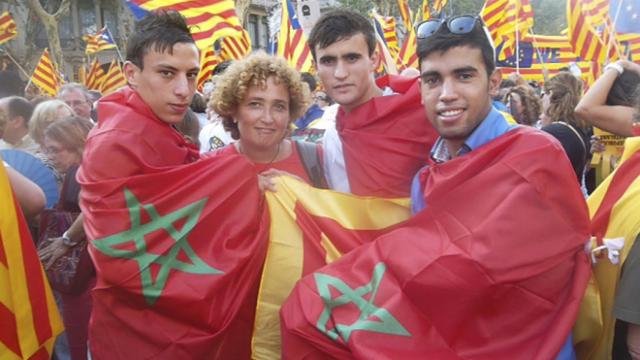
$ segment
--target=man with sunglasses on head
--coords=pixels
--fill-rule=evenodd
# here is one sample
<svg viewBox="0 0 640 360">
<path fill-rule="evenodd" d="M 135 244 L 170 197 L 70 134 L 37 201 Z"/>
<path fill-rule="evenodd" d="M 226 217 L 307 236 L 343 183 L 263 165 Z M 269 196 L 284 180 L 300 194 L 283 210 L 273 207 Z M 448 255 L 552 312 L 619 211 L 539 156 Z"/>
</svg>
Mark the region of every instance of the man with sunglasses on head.
<svg viewBox="0 0 640 360">
<path fill-rule="evenodd" d="M 589 236 L 589 222 L 585 203 L 569 162 L 561 147 L 553 138 L 530 127 L 510 125 L 504 115 L 493 108 L 490 94 L 500 83 L 500 72 L 495 69 L 494 47 L 479 17 L 463 16 L 424 22 L 417 27 L 422 102 L 429 120 L 440 136 L 429 153 L 430 163 L 416 174 L 412 190 L 412 209 L 415 216 L 402 226 L 347 254 L 330 265 L 301 280 L 282 309 L 284 359 L 333 357 L 337 358 L 406 359 L 566 359 L 572 355 L 570 334 L 591 269 L 583 247 Z"/>
<path fill-rule="evenodd" d="M 313 57 L 317 75 L 330 98 L 340 105 L 336 118 L 335 126 L 327 129 L 323 138 L 325 176 L 330 187 L 335 190 L 361 195 L 373 195 L 387 197 L 408 197 L 412 175 L 425 163 L 428 150 L 437 136 L 429 124 L 424 122 L 424 112 L 420 104 L 418 79 L 395 76 L 387 76 L 376 80 L 373 74 L 381 59 L 376 49 L 375 30 L 368 19 L 350 10 L 339 9 L 324 14 L 313 27 L 308 42 Z"/>
</svg>

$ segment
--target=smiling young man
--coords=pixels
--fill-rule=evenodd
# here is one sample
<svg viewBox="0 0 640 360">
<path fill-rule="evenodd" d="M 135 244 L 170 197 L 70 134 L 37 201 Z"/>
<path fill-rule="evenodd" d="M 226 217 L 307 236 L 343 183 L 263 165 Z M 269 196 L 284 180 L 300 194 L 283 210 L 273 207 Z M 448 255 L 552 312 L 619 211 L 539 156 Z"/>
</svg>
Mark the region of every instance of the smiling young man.
<svg viewBox="0 0 640 360">
<path fill-rule="evenodd" d="M 387 76 L 375 81 L 374 72 L 380 61 L 376 48 L 375 32 L 369 20 L 351 10 L 339 9 L 324 14 L 314 26 L 308 41 L 313 56 L 317 74 L 327 94 L 340 105 L 334 126 L 327 129 L 323 138 L 325 176 L 330 187 L 335 190 L 357 194 L 390 197 L 408 196 L 412 176 L 426 161 L 428 150 L 436 138 L 436 133 L 430 125 L 424 122 L 424 111 L 420 105 L 419 86 L 417 79 L 397 76 Z"/>
<path fill-rule="evenodd" d="M 414 217 L 402 226 L 348 253 L 336 261 L 299 281 L 281 311 L 285 359 L 311 358 L 478 359 L 552 359 L 571 354 L 571 332 L 590 273 L 589 261 L 583 249 L 589 234 L 588 214 L 582 194 L 562 147 L 550 136 L 529 127 L 512 127 L 503 114 L 492 108 L 490 93 L 499 84 L 500 74 L 495 70 L 494 49 L 480 19 L 472 15 L 424 22 L 418 28 L 421 95 L 427 117 L 440 136 L 430 152 L 430 163 L 416 174 L 412 192 Z"/>
</svg>

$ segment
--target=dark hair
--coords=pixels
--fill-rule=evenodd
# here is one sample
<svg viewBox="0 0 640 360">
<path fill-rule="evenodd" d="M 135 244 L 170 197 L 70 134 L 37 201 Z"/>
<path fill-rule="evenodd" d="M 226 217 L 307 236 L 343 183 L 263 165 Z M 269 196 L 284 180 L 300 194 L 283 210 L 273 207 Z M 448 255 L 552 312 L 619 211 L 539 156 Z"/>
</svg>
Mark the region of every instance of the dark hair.
<svg viewBox="0 0 640 360">
<path fill-rule="evenodd" d="M 351 37 L 359 33 L 364 35 L 369 51 L 369 56 L 371 56 L 375 50 L 376 46 L 375 31 L 370 21 L 363 16 L 353 11 L 344 9 L 337 9 L 326 13 L 321 16 L 313 27 L 308 40 L 308 44 L 314 60 L 316 60 L 316 47 L 322 49 L 327 47 L 334 43 Z"/>
<path fill-rule="evenodd" d="M 212 76 L 218 75 L 224 73 L 228 67 L 232 64 L 232 61 L 230 60 L 226 60 L 216 65 L 212 72 Z"/>
<path fill-rule="evenodd" d="M 495 69 L 495 63 L 494 54 L 495 50 L 487 37 L 487 33 L 484 29 L 482 23 L 479 19 L 471 32 L 464 34 L 454 34 L 449 31 L 446 26 L 442 26 L 434 33 L 427 38 L 418 40 L 417 52 L 420 63 L 429 55 L 436 52 L 445 52 L 452 48 L 457 47 L 467 46 L 481 50 L 483 60 L 488 76 L 492 74 Z"/>
<path fill-rule="evenodd" d="M 640 74 L 634 71 L 624 71 L 614 82 L 607 96 L 606 105 L 615 106 L 615 105 L 628 106 L 633 106 L 636 100 L 634 96 L 636 89 L 640 83 Z"/>
<path fill-rule="evenodd" d="M 192 109 L 188 109 L 180 123 L 176 124 L 176 128 L 183 136 L 187 141 L 196 145 L 199 147 L 198 137 L 200 129 L 200 126 L 198 118 L 194 111 Z"/>
<path fill-rule="evenodd" d="M 500 84 L 499 87 L 500 89 L 509 88 L 516 86 L 516 84 L 513 80 L 507 79 L 503 79 Z"/>
<path fill-rule="evenodd" d="M 207 108 L 207 100 L 203 94 L 196 92 L 193 97 L 190 107 L 191 110 L 196 113 L 205 113 Z"/>
<path fill-rule="evenodd" d="M 8 112 L 8 117 L 13 118 L 19 116 L 23 118 L 25 127 L 28 126 L 28 123 L 33 113 L 34 107 L 28 100 L 22 97 L 14 96 L 8 98 L 7 106 Z"/>
<path fill-rule="evenodd" d="M 24 83 L 17 72 L 9 70 L 0 71 L 0 98 L 11 96 L 24 96 Z"/>
<path fill-rule="evenodd" d="M 167 52 L 173 55 L 173 48 L 176 43 L 195 43 L 191 35 L 185 19 L 182 15 L 175 11 L 161 11 L 159 12 L 152 12 L 143 19 L 135 24 L 135 29 L 128 39 L 126 51 L 126 60 L 131 62 L 141 69 L 143 69 L 143 58 L 152 47 L 154 51 L 161 53 Z"/>
<path fill-rule="evenodd" d="M 302 72 L 301 75 L 301 80 L 306 83 L 309 87 L 309 92 L 314 92 L 317 86 L 317 82 L 314 76 L 311 74 L 307 72 Z"/>
</svg>

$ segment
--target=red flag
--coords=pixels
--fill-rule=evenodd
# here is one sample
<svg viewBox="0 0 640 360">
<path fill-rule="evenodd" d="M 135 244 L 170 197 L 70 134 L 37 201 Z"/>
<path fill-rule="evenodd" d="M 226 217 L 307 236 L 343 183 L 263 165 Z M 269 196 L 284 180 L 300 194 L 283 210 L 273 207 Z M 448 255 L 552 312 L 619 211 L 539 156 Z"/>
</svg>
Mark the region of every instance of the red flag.
<svg viewBox="0 0 640 360">
<path fill-rule="evenodd" d="M 261 195 L 258 190 L 256 173 L 245 157 L 233 156 L 197 160 L 197 149 L 186 142 L 172 127 L 158 119 L 133 90 L 125 88 L 101 100 L 98 110 L 100 120 L 87 141 L 83 162 L 78 178 L 82 186 L 81 205 L 85 218 L 85 227 L 90 243 L 90 252 L 96 266 L 97 283 L 93 293 L 94 303 L 89 336 L 93 359 L 165 358 L 169 359 L 248 358 L 259 278 L 266 248 L 266 234 L 261 226 L 264 222 Z"/>
<path fill-rule="evenodd" d="M 519 128 L 466 155 L 431 167 L 424 172 L 426 209 L 400 228 L 356 249 L 330 265 L 300 281 L 281 310 L 283 333 L 283 359 L 359 358 L 508 359 L 517 354 L 519 358 L 550 359 L 555 357 L 566 340 L 574 322 L 589 275 L 590 265 L 583 248 L 589 236 L 589 221 L 585 202 L 563 150 L 547 136 L 530 129 Z"/>
<path fill-rule="evenodd" d="M 336 120 L 336 127 L 341 139 L 351 192 L 357 195 L 369 195 L 387 197 L 404 197 L 408 196 L 412 179 L 416 173 L 426 162 L 430 150 L 438 135 L 427 118 L 422 105 L 419 91 L 420 81 L 416 78 L 410 79 L 398 76 L 388 76 L 377 80 L 377 85 L 381 88 L 388 87 L 400 95 L 377 97 L 346 114 L 340 109 Z"/>
</svg>

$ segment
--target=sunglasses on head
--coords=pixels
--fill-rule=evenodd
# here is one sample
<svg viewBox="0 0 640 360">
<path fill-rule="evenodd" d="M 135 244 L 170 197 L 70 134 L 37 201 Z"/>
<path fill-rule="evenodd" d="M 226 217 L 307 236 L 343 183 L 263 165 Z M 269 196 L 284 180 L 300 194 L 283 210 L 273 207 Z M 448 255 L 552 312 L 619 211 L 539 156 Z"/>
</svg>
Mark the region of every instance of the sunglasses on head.
<svg viewBox="0 0 640 360">
<path fill-rule="evenodd" d="M 446 28 L 450 33 L 457 34 L 467 34 L 473 31 L 477 22 L 483 23 L 480 16 L 463 15 L 461 16 L 456 16 L 445 19 L 432 19 L 424 21 L 417 25 L 416 30 L 416 37 L 419 39 L 423 39 L 427 38 L 439 30 L 442 26 L 446 26 Z"/>
</svg>

